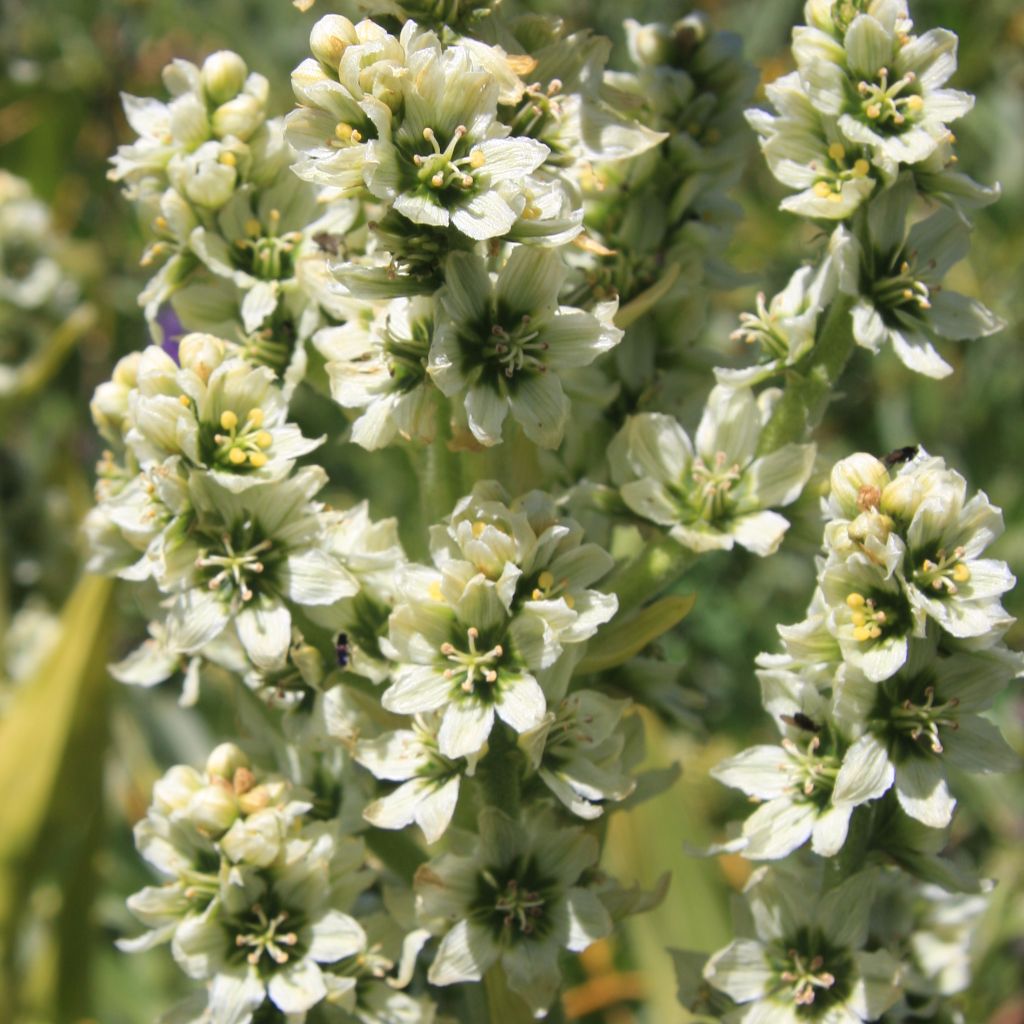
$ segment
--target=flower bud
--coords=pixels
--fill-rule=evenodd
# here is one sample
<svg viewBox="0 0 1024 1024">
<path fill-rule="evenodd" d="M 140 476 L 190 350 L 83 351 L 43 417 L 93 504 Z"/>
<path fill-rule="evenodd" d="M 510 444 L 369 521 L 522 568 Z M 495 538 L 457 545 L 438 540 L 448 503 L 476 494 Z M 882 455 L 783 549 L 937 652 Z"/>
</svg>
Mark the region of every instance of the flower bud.
<svg viewBox="0 0 1024 1024">
<path fill-rule="evenodd" d="M 254 96 L 240 95 L 217 108 L 212 117 L 212 127 L 214 133 L 219 139 L 230 135 L 245 141 L 256 131 L 263 122 L 265 116 L 262 104 Z"/>
<path fill-rule="evenodd" d="M 248 70 L 244 60 L 237 54 L 231 51 L 220 50 L 207 57 L 202 66 L 201 79 L 204 90 L 212 102 L 222 104 L 238 95 L 244 84 Z"/>
<path fill-rule="evenodd" d="M 167 816 L 185 810 L 192 798 L 203 786 L 203 780 L 199 772 L 189 766 L 183 765 L 174 765 L 153 786 L 153 809 Z"/>
<path fill-rule="evenodd" d="M 881 496 L 880 507 L 883 512 L 905 523 L 909 523 L 919 507 L 926 499 L 935 498 L 950 508 L 958 507 L 962 504 L 966 483 L 960 475 L 947 469 L 941 458 L 930 458 L 923 462 L 905 467 L 885 488 Z"/>
<path fill-rule="evenodd" d="M 195 373 L 203 382 L 207 382 L 211 374 L 224 360 L 226 353 L 225 342 L 221 339 L 209 334 L 194 332 L 184 336 L 179 343 L 179 361 L 182 367 Z M 231 744 L 225 744 L 221 746 L 231 746 Z"/>
<path fill-rule="evenodd" d="M 348 46 L 359 41 L 355 29 L 350 20 L 341 15 L 330 14 L 317 21 L 310 34 L 310 50 L 319 62 L 337 71 L 342 56 Z"/>
<path fill-rule="evenodd" d="M 239 810 L 234 794 L 229 786 L 215 783 L 203 787 L 193 797 L 189 804 L 187 812 L 189 819 L 198 830 L 211 835 L 218 836 L 230 828 L 237 818 Z"/>
<path fill-rule="evenodd" d="M 670 40 L 663 25 L 655 24 L 643 24 L 628 18 L 624 24 L 627 34 L 627 41 L 630 54 L 635 63 L 642 67 L 655 67 L 669 62 L 670 54 Z"/>
<path fill-rule="evenodd" d="M 138 368 L 142 353 L 136 351 L 120 359 L 114 369 L 111 380 L 98 385 L 90 405 L 92 418 L 98 430 L 111 441 L 119 440 L 123 432 L 124 423 L 128 410 L 128 394 L 136 385 Z"/>
<path fill-rule="evenodd" d="M 217 746 L 209 755 L 206 762 L 206 771 L 208 776 L 212 778 L 216 777 L 226 780 L 232 780 L 236 769 L 243 767 L 248 768 L 250 764 L 249 758 L 237 745 L 231 742 L 226 742 Z M 187 337 L 195 337 L 194 334 Z"/>
<path fill-rule="evenodd" d="M 889 472 L 882 462 L 868 453 L 857 453 L 837 463 L 832 470 L 830 479 L 831 491 L 829 503 L 832 516 L 851 519 L 870 508 L 877 508 L 881 494 L 890 482 Z"/>
<path fill-rule="evenodd" d="M 222 206 L 231 198 L 237 182 L 236 159 L 233 153 L 215 143 L 209 143 L 196 153 L 171 161 L 168 167 L 169 176 L 173 184 L 191 201 L 201 206 L 216 209 Z"/>
</svg>

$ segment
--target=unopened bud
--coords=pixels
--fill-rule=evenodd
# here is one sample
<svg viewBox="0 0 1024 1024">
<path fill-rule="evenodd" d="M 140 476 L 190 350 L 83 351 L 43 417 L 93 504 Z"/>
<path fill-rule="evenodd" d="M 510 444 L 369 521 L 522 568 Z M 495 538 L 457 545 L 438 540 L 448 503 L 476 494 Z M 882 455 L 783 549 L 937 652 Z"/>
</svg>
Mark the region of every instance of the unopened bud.
<svg viewBox="0 0 1024 1024">
<path fill-rule="evenodd" d="M 231 742 L 226 742 L 217 746 L 209 755 L 206 762 L 206 773 L 211 778 L 218 777 L 225 780 L 232 780 L 237 768 L 250 768 L 250 761 L 246 754 L 235 744 Z"/>
<path fill-rule="evenodd" d="M 348 46 L 358 41 L 355 28 L 350 20 L 338 14 L 330 14 L 317 21 L 310 34 L 310 50 L 319 62 L 337 71 L 343 53 Z"/>
<path fill-rule="evenodd" d="M 201 72 L 201 81 L 207 95 L 213 103 L 222 104 L 238 95 L 243 86 L 248 72 L 244 60 L 237 54 L 231 51 L 223 50 L 212 54 L 204 61 Z"/>
<path fill-rule="evenodd" d="M 194 332 L 184 336 L 179 343 L 179 361 L 182 367 L 195 373 L 204 383 L 208 381 L 211 374 L 223 361 L 226 353 L 225 342 L 221 339 L 209 334 Z"/>
</svg>

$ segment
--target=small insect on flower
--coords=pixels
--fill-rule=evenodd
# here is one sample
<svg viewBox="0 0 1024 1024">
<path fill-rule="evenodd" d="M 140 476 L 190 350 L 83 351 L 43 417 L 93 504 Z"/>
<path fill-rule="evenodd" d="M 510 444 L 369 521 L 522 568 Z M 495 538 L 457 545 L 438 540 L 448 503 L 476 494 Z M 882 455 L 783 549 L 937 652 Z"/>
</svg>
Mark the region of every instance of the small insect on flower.
<svg viewBox="0 0 1024 1024">
<path fill-rule="evenodd" d="M 335 649 L 338 667 L 345 668 L 349 665 L 350 658 L 348 636 L 346 632 L 339 632 L 336 637 L 335 642 Z"/>
</svg>

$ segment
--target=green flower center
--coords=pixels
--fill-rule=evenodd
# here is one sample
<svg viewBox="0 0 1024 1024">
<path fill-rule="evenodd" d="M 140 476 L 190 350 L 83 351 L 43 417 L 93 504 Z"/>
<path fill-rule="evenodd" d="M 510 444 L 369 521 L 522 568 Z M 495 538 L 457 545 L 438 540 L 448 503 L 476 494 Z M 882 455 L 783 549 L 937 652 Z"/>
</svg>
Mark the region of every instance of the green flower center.
<svg viewBox="0 0 1024 1024">
<path fill-rule="evenodd" d="M 209 590 L 239 595 L 244 603 L 252 601 L 258 588 L 255 583 L 264 576 L 267 566 L 265 555 L 272 549 L 272 540 L 263 539 L 244 546 L 226 532 L 220 539 L 221 551 L 216 554 L 207 549 L 201 550 L 195 564 L 200 569 L 205 571 Z M 251 529 L 247 530 L 243 527 L 243 533 L 251 533 Z"/>
<path fill-rule="evenodd" d="M 843 1003 L 849 994 L 850 957 L 843 951 L 833 948 L 818 932 L 801 928 L 789 945 L 781 948 L 773 959 L 779 996 L 792 1000 L 799 1017 L 812 1020 L 821 1017 L 834 1007 Z"/>
<path fill-rule="evenodd" d="M 710 523 L 723 518 L 727 515 L 731 499 L 729 495 L 734 485 L 742 477 L 742 469 L 738 463 L 729 463 L 727 454 L 722 451 L 717 451 L 710 467 L 700 455 L 693 459 L 690 469 L 690 475 L 695 486 L 692 496 L 699 518 Z"/>
<path fill-rule="evenodd" d="M 426 362 L 432 335 L 432 322 L 428 319 L 419 320 L 412 322 L 409 337 L 401 337 L 393 332 L 389 316 L 383 346 L 389 374 L 394 382 L 396 390 L 403 392 L 412 391 L 423 382 L 426 374 Z"/>
<path fill-rule="evenodd" d="M 847 596 L 846 604 L 850 611 L 850 619 L 853 626 L 853 639 L 860 643 L 871 643 L 907 632 L 909 625 L 909 611 L 905 603 L 901 601 L 899 595 L 881 592 L 864 594 L 854 591 Z"/>
<path fill-rule="evenodd" d="M 929 286 L 915 274 L 915 267 L 911 261 L 904 259 L 900 264 L 898 274 L 880 277 L 871 286 L 871 293 L 876 306 L 885 311 L 904 309 L 913 313 L 919 313 L 931 309 Z"/>
<path fill-rule="evenodd" d="M 498 323 L 492 325 L 484 347 L 486 356 L 494 362 L 505 377 L 512 378 L 517 372 L 524 371 L 543 373 L 548 371 L 542 354 L 548 350 L 550 344 L 540 339 L 540 330 L 534 326 L 533 319 L 529 314 L 523 314 L 510 329 Z"/>
<path fill-rule="evenodd" d="M 789 756 L 789 764 L 785 766 L 793 776 L 795 789 L 816 804 L 826 805 L 834 787 L 840 764 L 839 759 L 831 754 L 823 756 L 819 752 L 821 745 L 821 738 L 815 734 L 809 741 L 806 748 L 802 750 L 795 742 L 788 738 L 783 739 L 781 744 Z"/>
<path fill-rule="evenodd" d="M 531 857 L 526 856 L 504 869 L 483 869 L 479 875 L 477 896 L 471 915 L 490 925 L 498 942 L 506 944 L 543 937 L 549 929 L 550 922 L 545 911 L 552 894 L 551 882 L 539 873 Z"/>
<path fill-rule="evenodd" d="M 967 583 L 971 578 L 970 568 L 963 560 L 966 551 L 962 546 L 958 546 L 950 552 L 941 547 L 929 557 L 924 557 L 913 571 L 912 576 L 915 585 L 924 590 L 930 590 L 938 597 L 953 597 L 959 592 L 959 585 Z"/>
<path fill-rule="evenodd" d="M 203 431 L 202 451 L 205 462 L 218 468 L 239 472 L 262 468 L 269 460 L 267 452 L 273 446 L 273 435 L 263 428 L 264 413 L 261 408 L 255 407 L 249 410 L 244 421 L 234 410 L 226 410 L 220 414 L 218 429 L 211 430 L 207 425 Z"/>
<path fill-rule="evenodd" d="M 908 87 L 916 88 L 916 75 L 909 71 L 902 78 L 890 83 L 888 68 L 879 69 L 877 82 L 870 82 L 863 80 L 857 83 L 857 91 L 859 98 L 859 113 L 867 122 L 889 134 L 899 134 L 908 127 L 908 121 L 920 114 L 924 107 L 924 98 L 917 92 L 903 93 Z"/>
<path fill-rule="evenodd" d="M 235 934 L 235 945 L 241 950 L 248 950 L 244 956 L 248 963 L 257 966 L 265 955 L 276 967 L 285 964 L 295 953 L 295 948 L 299 941 L 296 932 L 284 929 L 289 916 L 288 912 L 283 910 L 271 917 L 260 904 L 255 904 L 251 907 L 249 916 L 238 925 Z"/>
<path fill-rule="evenodd" d="M 294 253 L 303 236 L 300 231 L 291 231 L 278 235 L 281 216 L 279 209 L 271 209 L 266 227 L 254 216 L 245 224 L 246 236 L 234 240 L 234 255 L 236 265 L 258 279 L 265 280 L 282 280 L 294 277 Z"/>
<path fill-rule="evenodd" d="M 423 129 L 422 136 L 431 146 L 432 151 L 425 153 L 413 152 L 410 158 L 416 169 L 415 176 L 418 182 L 437 192 L 442 192 L 454 188 L 463 192 L 473 189 L 476 180 L 471 172 L 483 167 L 486 161 L 483 152 L 478 148 L 466 153 L 468 146 L 463 142 L 469 130 L 463 125 L 458 125 L 455 129 L 445 148 L 442 148 L 434 130 L 428 126 Z"/>
<path fill-rule="evenodd" d="M 468 695 L 477 693 L 478 686 L 482 683 L 488 684 L 484 692 L 489 692 L 490 687 L 498 681 L 498 664 L 506 652 L 501 644 L 496 644 L 486 650 L 480 650 L 477 645 L 481 632 L 475 627 L 469 627 L 466 633 L 468 650 L 460 650 L 452 643 L 447 641 L 440 646 L 439 651 L 453 667 L 444 669 L 444 677 L 452 681 L 455 688 Z"/>
</svg>

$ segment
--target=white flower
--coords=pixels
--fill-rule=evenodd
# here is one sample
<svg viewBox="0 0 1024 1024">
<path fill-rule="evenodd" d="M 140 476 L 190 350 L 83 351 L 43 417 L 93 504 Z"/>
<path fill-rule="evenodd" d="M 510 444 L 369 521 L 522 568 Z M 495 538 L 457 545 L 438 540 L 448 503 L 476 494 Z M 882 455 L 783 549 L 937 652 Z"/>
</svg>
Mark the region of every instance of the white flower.
<svg viewBox="0 0 1024 1024">
<path fill-rule="evenodd" d="M 921 36 L 909 36 L 898 22 L 892 4 L 875 9 L 874 14 L 858 14 L 847 26 L 840 41 L 812 25 L 794 29 L 793 51 L 802 84 L 813 106 L 823 114 L 835 118 L 844 138 L 878 153 L 881 162 L 912 164 L 927 159 L 950 133 L 947 124 L 971 111 L 974 97 L 942 87 L 955 71 L 957 36 L 943 29 L 934 29 Z"/>
<path fill-rule="evenodd" d="M 737 369 L 715 368 L 716 382 L 728 386 L 752 386 L 772 376 L 801 359 L 814 346 L 819 315 L 831 299 L 835 289 L 835 276 L 831 260 L 827 257 L 818 268 L 802 267 L 792 275 L 784 290 L 767 302 L 763 292 L 757 296 L 757 312 L 740 314 L 740 327 L 731 334 L 732 339 L 761 346 L 762 361 L 752 367 Z"/>
<path fill-rule="evenodd" d="M 200 361 L 199 373 L 187 366 L 179 368 L 161 348 L 152 346 L 144 352 L 138 368 L 136 388 L 129 396 L 129 429 L 125 438 L 143 465 L 160 462 L 173 455 L 184 455 L 191 467 L 209 471 L 211 480 L 235 493 L 257 484 L 274 482 L 288 475 L 298 458 L 317 448 L 324 439 L 306 439 L 295 425 L 287 422 L 287 404 L 274 374 L 268 367 L 255 367 L 241 359 L 226 359 L 211 369 L 216 357 L 218 339 L 188 334 L 182 341 L 187 353 L 193 341 L 210 341 L 210 356 L 207 362 Z"/>
<path fill-rule="evenodd" d="M 448 828 L 458 800 L 461 777 L 467 769 L 439 753 L 436 735 L 441 722 L 436 715 L 417 716 L 413 729 L 395 731 L 357 744 L 354 758 L 379 779 L 402 783 L 387 795 L 370 803 L 363 812 L 367 821 L 380 828 L 401 829 L 414 822 L 422 829 L 428 843 L 437 842 Z"/>
<path fill-rule="evenodd" d="M 208 1011 L 213 1020 L 251 1021 L 254 1012 L 267 998 L 282 1014 L 304 1014 L 329 994 L 324 975 L 332 964 L 359 955 L 366 947 L 366 935 L 356 920 L 330 906 L 329 872 L 335 845 L 330 834 L 315 831 L 290 840 L 277 860 L 266 868 L 240 867 L 222 879 L 219 891 L 203 913 L 186 917 L 175 932 L 171 949 L 180 967 L 193 979 L 209 980 Z"/>
<path fill-rule="evenodd" d="M 612 477 L 627 505 L 638 515 L 667 528 L 669 535 L 679 543 L 696 551 L 732 548 L 734 542 L 764 557 L 777 549 L 789 524 L 781 515 L 768 509 L 794 502 L 813 470 L 814 445 L 789 444 L 765 456 L 756 456 L 758 438 L 769 411 L 748 388 L 717 387 L 712 389 L 693 444 L 674 418 L 661 414 L 640 414 L 630 418 L 608 448 Z"/>
<path fill-rule="evenodd" d="M 433 439 L 437 423 L 436 393 L 427 372 L 427 359 L 434 328 L 434 304 L 431 298 L 416 297 L 411 299 L 396 299 L 385 306 L 367 307 L 365 316 L 352 316 L 343 326 L 325 328 L 317 332 L 313 341 L 325 359 L 333 398 L 344 407 L 364 410 L 353 425 L 351 439 L 368 450 L 375 450 L 393 442 L 396 437 L 428 443 Z"/>
<path fill-rule="evenodd" d="M 762 152 L 773 175 L 782 183 L 801 191 L 781 201 L 780 208 L 805 217 L 832 220 L 846 220 L 871 195 L 878 181 L 872 173 L 871 149 L 857 146 L 842 136 L 834 119 L 817 110 L 805 92 L 798 73 L 794 72 L 777 79 L 766 86 L 767 97 L 778 112 L 777 117 L 760 110 L 747 111 L 747 119 L 759 136 Z M 895 175 L 895 165 L 884 164 L 876 173 L 889 179 Z"/>
<path fill-rule="evenodd" d="M 318 506 L 309 501 L 327 479 L 320 467 L 307 467 L 282 480 L 254 486 L 238 493 L 223 489 L 206 476 L 195 473 L 188 482 L 193 515 L 182 539 L 165 545 L 155 574 L 162 590 L 175 596 L 166 622 L 172 647 L 184 653 L 196 651 L 232 625 L 243 647 L 257 668 L 272 669 L 284 663 L 292 637 L 292 616 L 288 605 L 328 605 L 356 592 L 358 585 L 337 559 L 322 550 L 323 527 Z"/>
<path fill-rule="evenodd" d="M 580 817 L 590 820 L 599 817 L 604 812 L 603 801 L 622 801 L 633 792 L 636 783 L 623 759 L 628 737 L 622 720 L 630 701 L 613 699 L 593 690 L 578 690 L 565 697 L 537 728 L 521 736 L 519 744 L 527 755 L 531 768 L 564 806 Z"/>
<path fill-rule="evenodd" d="M 835 794 L 838 799 L 868 786 L 877 796 L 894 786 L 901 807 L 911 817 L 934 829 L 949 825 L 955 804 L 946 784 L 946 762 L 968 772 L 1012 771 L 1018 761 L 992 722 L 978 714 L 990 707 L 995 697 L 1022 668 L 1020 657 L 1003 650 L 939 654 L 931 641 L 913 641 L 906 665 L 895 676 L 876 684 L 856 673 L 845 673 L 836 685 L 834 714 L 843 721 L 844 728 L 857 739 L 846 753 L 835 783 Z"/>
<path fill-rule="evenodd" d="M 849 1024 L 877 1021 L 898 997 L 899 966 L 886 950 L 866 951 L 869 915 L 877 882 L 875 872 L 863 871 L 822 892 L 821 871 L 762 869 L 752 876 L 744 892 L 751 909 L 756 938 L 738 938 L 710 958 L 703 973 L 708 983 L 729 996 L 741 1007 L 727 1018 L 740 1024 L 797 1024 L 808 1020 Z"/>
<path fill-rule="evenodd" d="M 544 810 L 520 825 L 492 807 L 480 813 L 477 846 L 468 856 L 448 852 L 420 867 L 415 877 L 418 916 L 426 925 L 445 934 L 427 976 L 432 984 L 442 986 L 481 979 L 489 967 L 500 961 L 511 989 L 524 998 L 536 1016 L 544 1016 L 555 997 L 561 978 L 558 961 L 560 950 L 581 951 L 611 931 L 610 917 L 595 892 L 581 884 L 581 875 L 597 862 L 598 843 L 580 829 L 560 827 L 553 815 Z"/>
<path fill-rule="evenodd" d="M 235 178 L 238 154 L 248 152 L 244 145 L 262 127 L 270 84 L 261 74 L 249 74 L 241 57 L 228 51 L 220 51 L 207 58 L 202 68 L 178 58 L 162 70 L 164 83 L 173 98 L 168 102 L 121 94 L 128 123 L 140 138 L 133 144 L 119 147 L 108 176 L 111 180 L 128 182 L 128 194 L 134 197 L 162 190 L 169 174 L 177 177 L 179 190 L 201 205 L 218 206 L 228 199 Z M 198 159 L 206 165 L 202 172 L 192 157 L 198 150 L 206 154 Z M 188 179 L 201 172 L 202 182 Z M 226 191 L 223 186 L 230 179 L 232 185 Z"/>
<path fill-rule="evenodd" d="M 830 246 L 841 267 L 839 288 L 856 298 L 852 311 L 854 338 L 858 345 L 876 353 L 887 340 L 900 360 L 910 369 L 937 379 L 953 372 L 933 347 L 934 340 L 968 340 L 994 334 L 1005 324 L 977 300 L 940 286 L 949 269 L 966 255 L 969 243 L 968 230 L 958 212 L 944 207 L 906 230 L 907 213 L 915 192 L 912 178 L 905 174 L 896 185 L 882 193 L 868 206 L 867 237 L 862 241 L 839 227 Z"/>
<path fill-rule="evenodd" d="M 479 753 L 487 742 L 496 715 L 518 733 L 537 726 L 547 709 L 544 694 L 532 670 L 543 665 L 526 661 L 510 629 L 513 621 L 489 581 L 480 576 L 465 586 L 456 602 L 449 603 L 443 594 L 441 574 L 419 567 L 410 567 L 403 575 L 403 600 L 390 616 L 388 653 L 398 664 L 391 676 L 392 682 L 381 698 L 386 710 L 406 714 L 438 710 L 443 712 L 438 738 L 439 751 L 447 758 L 469 757 Z"/>
<path fill-rule="evenodd" d="M 509 138 L 510 129 L 497 120 L 499 82 L 477 58 L 477 48 L 461 45 L 443 47 L 437 37 L 407 20 L 398 41 L 365 22 L 355 26 L 340 16 L 330 16 L 329 26 L 316 26 L 311 42 L 320 61 L 306 61 L 293 74 L 293 86 L 303 108 L 288 117 L 289 139 L 307 155 L 295 168 L 300 176 L 338 188 L 345 194 L 364 188 L 416 224 L 452 227 L 475 241 L 507 234 L 522 208 L 524 180 L 544 162 L 549 148 L 529 138 Z"/>
<path fill-rule="evenodd" d="M 493 282 L 481 257 L 459 251 L 448 257 L 445 288 L 440 292 L 438 318 L 429 356 L 429 373 L 442 392 L 449 397 L 465 393 L 465 407 L 470 429 L 480 443 L 490 446 L 501 442 L 504 422 L 509 411 L 530 440 L 544 447 L 555 447 L 561 441 L 570 410 L 558 371 L 588 365 L 620 341 L 623 333 L 601 316 L 557 304 L 567 269 L 557 251 L 526 246 L 516 248 Z"/>
</svg>

